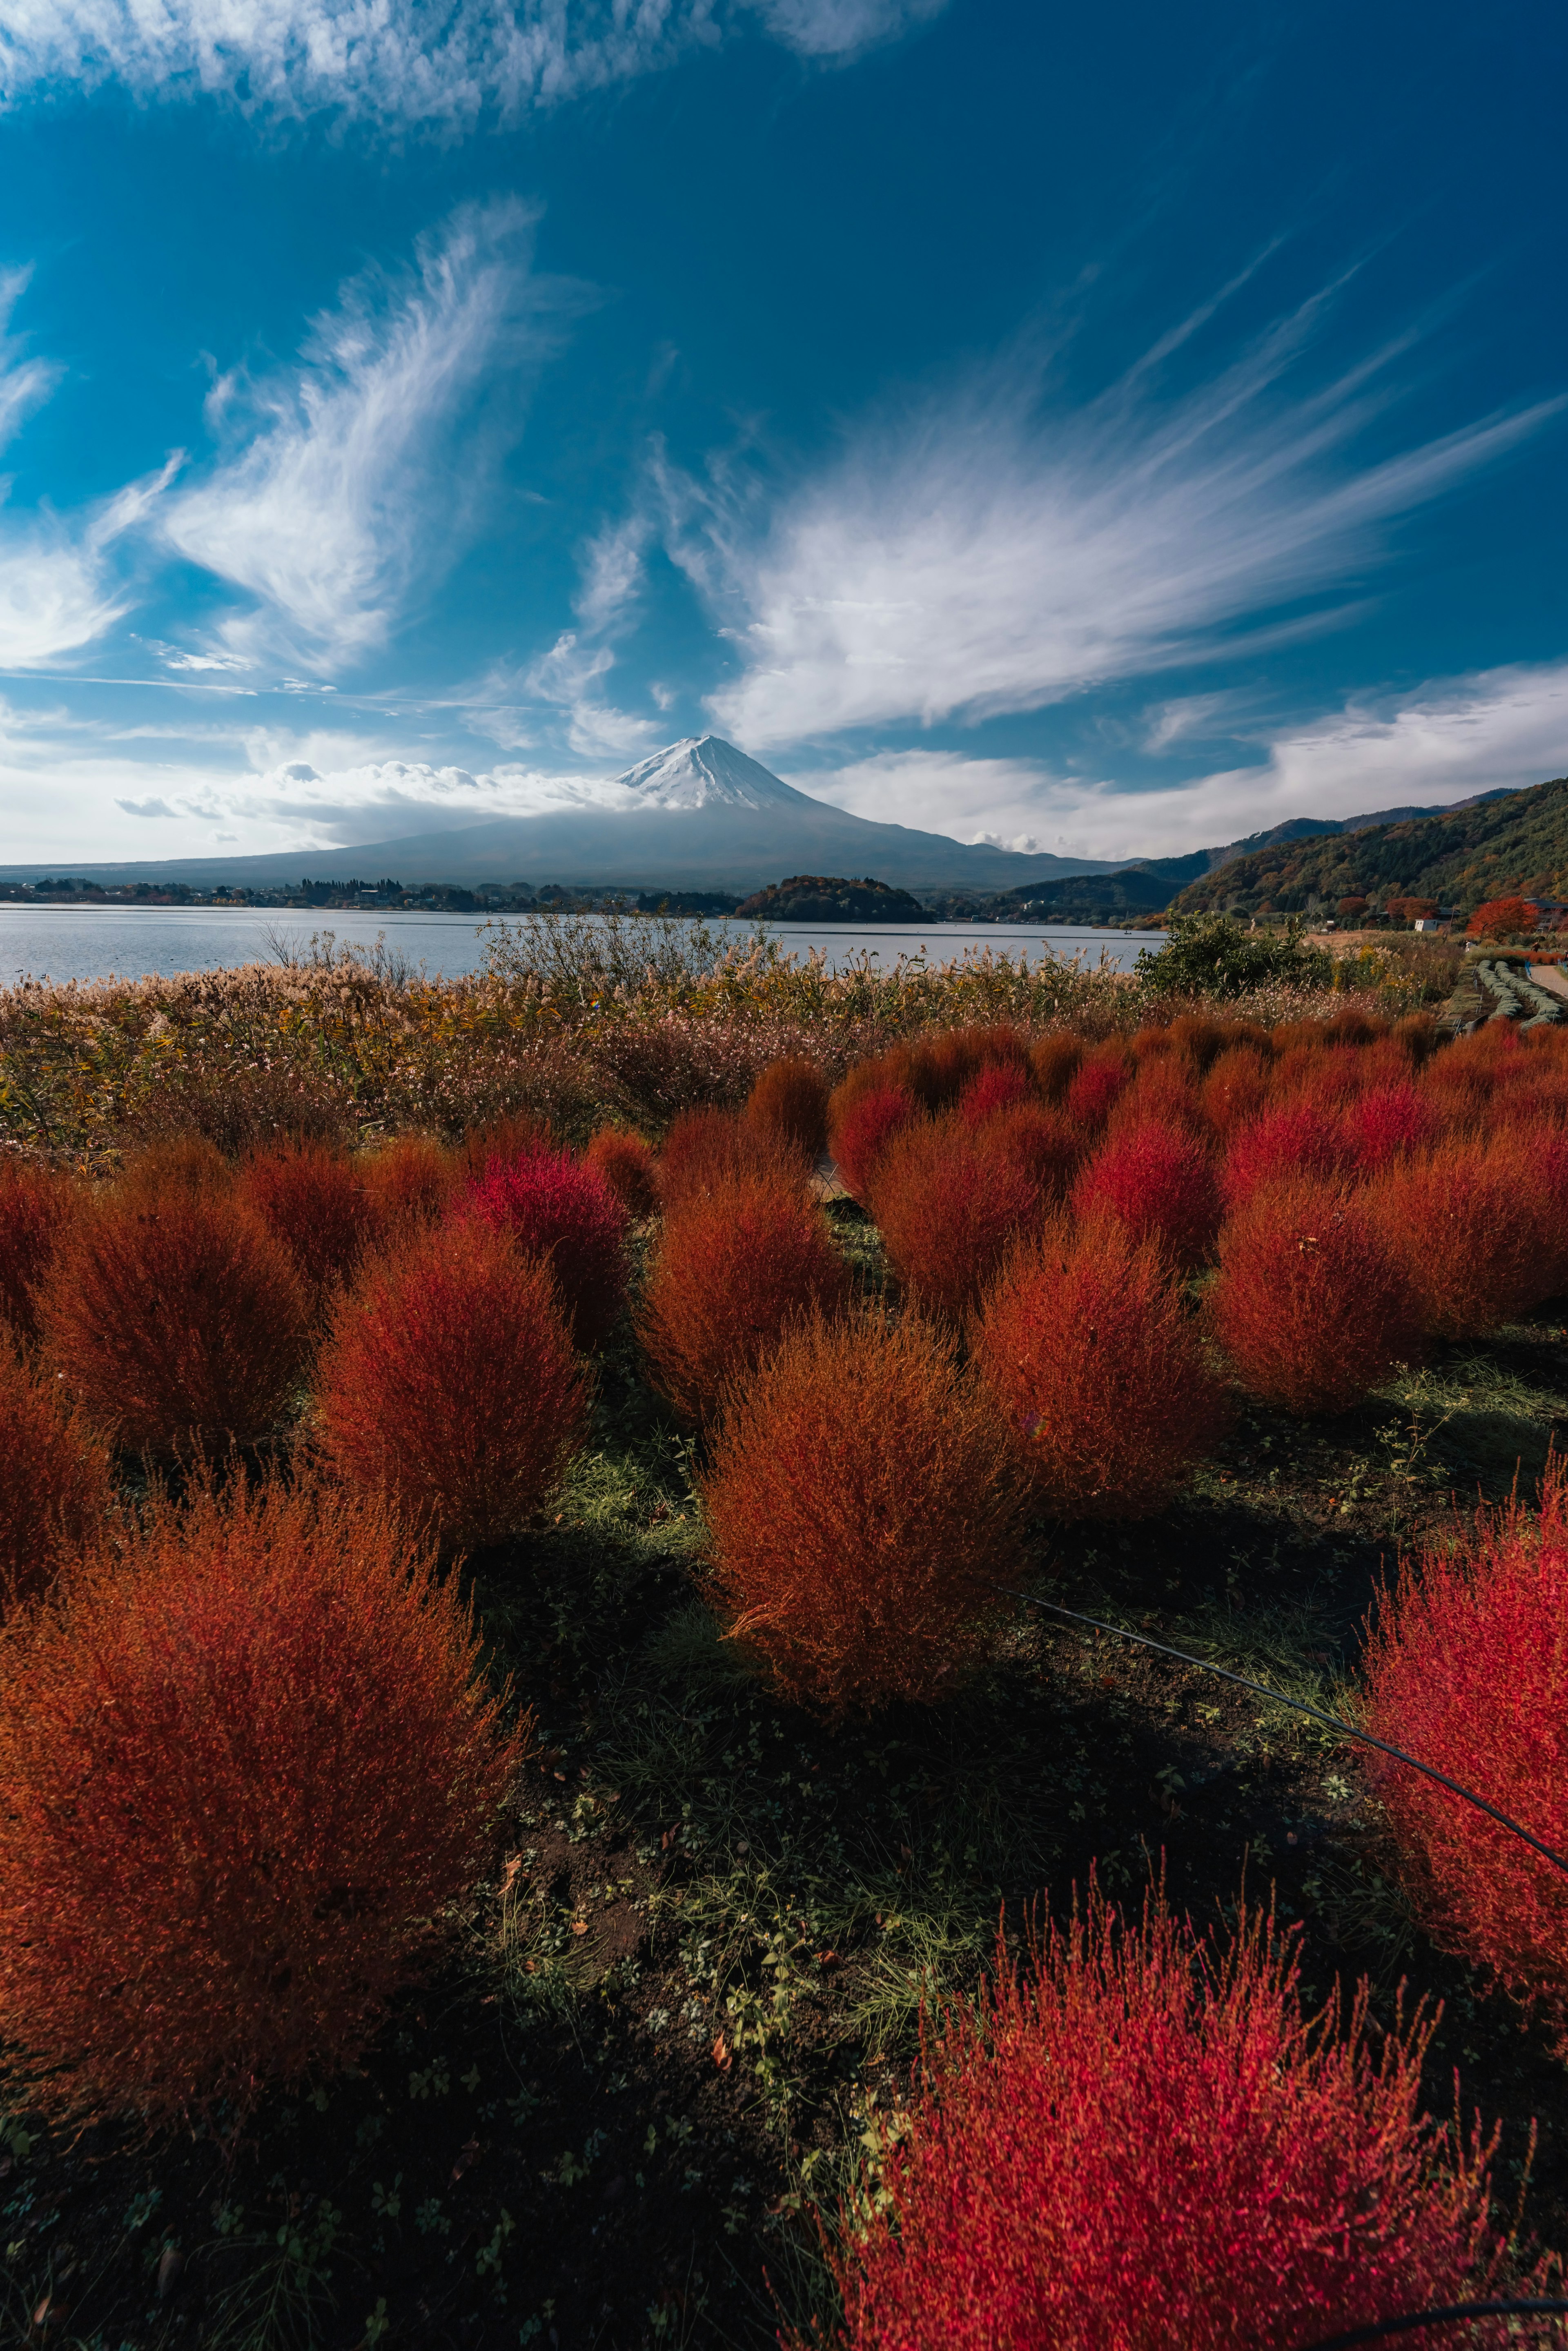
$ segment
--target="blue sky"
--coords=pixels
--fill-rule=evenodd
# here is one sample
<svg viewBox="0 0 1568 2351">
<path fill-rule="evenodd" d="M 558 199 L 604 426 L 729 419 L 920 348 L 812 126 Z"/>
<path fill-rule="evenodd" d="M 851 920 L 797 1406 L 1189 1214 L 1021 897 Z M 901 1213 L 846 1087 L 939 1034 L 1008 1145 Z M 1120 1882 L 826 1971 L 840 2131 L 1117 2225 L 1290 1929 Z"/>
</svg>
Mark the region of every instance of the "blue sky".
<svg viewBox="0 0 1568 2351">
<path fill-rule="evenodd" d="M 611 776 L 674 737 L 717 730 L 800 787 L 863 814 L 1017 845 L 1114 857 L 1196 847 L 1290 817 L 1447 800 L 1568 770 L 1568 346 L 1559 116 L 1568 40 L 1559 9 L 1237 5 L 1077 11 L 996 0 L 0 0 L 0 855 L 39 862 L 358 844 L 528 808 L 565 776 Z"/>
</svg>

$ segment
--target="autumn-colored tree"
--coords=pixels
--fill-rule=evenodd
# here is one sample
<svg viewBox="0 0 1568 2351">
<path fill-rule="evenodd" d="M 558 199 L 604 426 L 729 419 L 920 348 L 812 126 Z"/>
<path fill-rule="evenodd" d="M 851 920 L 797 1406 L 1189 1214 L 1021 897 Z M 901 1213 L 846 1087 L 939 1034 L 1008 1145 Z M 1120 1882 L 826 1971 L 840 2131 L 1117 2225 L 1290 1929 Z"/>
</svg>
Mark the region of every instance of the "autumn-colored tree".
<svg viewBox="0 0 1568 2351">
<path fill-rule="evenodd" d="M 1532 936 L 1539 926 L 1536 908 L 1521 897 L 1513 896 L 1483 903 L 1469 917 L 1466 929 L 1467 937 L 1476 939 L 1492 938 L 1503 940 Z"/>
</svg>

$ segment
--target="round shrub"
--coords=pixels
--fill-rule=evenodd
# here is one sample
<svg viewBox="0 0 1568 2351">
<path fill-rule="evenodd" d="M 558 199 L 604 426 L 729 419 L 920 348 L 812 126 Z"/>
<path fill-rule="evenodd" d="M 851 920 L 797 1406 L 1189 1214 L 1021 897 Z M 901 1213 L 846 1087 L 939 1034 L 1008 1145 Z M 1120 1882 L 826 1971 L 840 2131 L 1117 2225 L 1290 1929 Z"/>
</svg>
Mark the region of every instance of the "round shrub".
<svg viewBox="0 0 1568 2351">
<path fill-rule="evenodd" d="M 107 1451 L 61 1403 L 57 1384 L 39 1378 L 0 1334 L 0 1617 L 47 1590 L 64 1562 L 77 1555 L 102 1526 L 112 1504 Z"/>
<path fill-rule="evenodd" d="M 1202 1090 L 1202 1106 L 1208 1123 L 1223 1138 L 1255 1121 L 1269 1098 L 1271 1081 L 1270 1059 L 1262 1052 L 1249 1046 L 1231 1046 L 1221 1051 L 1208 1070 Z"/>
<path fill-rule="evenodd" d="M 120 1198 L 156 1202 L 181 1194 L 204 1194 L 228 1190 L 234 1180 L 234 1169 L 215 1143 L 203 1134 L 187 1134 L 141 1146 L 127 1157 L 115 1187 Z"/>
<path fill-rule="evenodd" d="M 241 1169 L 238 1194 L 291 1254 L 301 1277 L 319 1309 L 350 1274 L 378 1235 L 382 1222 L 376 1200 L 355 1162 L 317 1142 L 293 1142 L 274 1145 L 254 1155 Z"/>
<path fill-rule="evenodd" d="M 829 1091 L 817 1064 L 802 1057 L 785 1057 L 768 1065 L 759 1076 L 747 1101 L 745 1116 L 748 1125 L 767 1138 L 800 1155 L 813 1165 L 827 1144 Z"/>
<path fill-rule="evenodd" d="M 910 1084 L 925 1109 L 934 1113 L 952 1106 L 977 1076 L 992 1068 L 1012 1067 L 1027 1077 L 1029 1067 L 1027 1050 L 1014 1029 L 1005 1026 L 972 1026 L 929 1033 L 914 1047 L 909 1055 Z"/>
<path fill-rule="evenodd" d="M 1225 1200 L 1232 1213 L 1243 1207 L 1260 1186 L 1297 1177 L 1335 1178 L 1353 1173 L 1353 1151 L 1337 1119 L 1305 1102 L 1293 1101 L 1278 1103 L 1233 1133 L 1227 1149 L 1220 1179 Z"/>
<path fill-rule="evenodd" d="M 1427 2120 L 1421 2110 L 1421 2068 L 1433 2024 L 1402 2020 L 1372 2043 L 1364 1983 L 1342 2036 L 1336 2002 L 1304 2019 L 1295 1957 L 1267 1923 L 1243 1911 L 1233 1939 L 1199 1938 L 1151 1901 L 1138 1928 L 1122 1924 L 1094 1892 L 1064 1933 L 1049 1928 L 1026 1972 L 999 1952 L 996 1972 L 974 2001 L 957 2002 L 930 2032 L 901 2134 L 886 2155 L 877 2205 L 843 2212 L 843 2247 L 831 2257 L 844 2304 L 844 2351 L 1248 2351 L 1308 2346 L 1358 2325 L 1507 2289 L 1506 2231 L 1493 2221 L 1486 2148 Z"/>
<path fill-rule="evenodd" d="M 704 1491 L 712 1544 L 714 1593 L 731 1635 L 758 1659 L 779 1694 L 839 1718 L 902 1699 L 933 1703 L 952 1690 L 973 1658 L 997 1602 L 992 1583 L 1014 1579 L 1020 1563 L 1019 1493 L 1005 1432 L 981 1391 L 936 1330 L 911 1314 L 894 1327 L 871 1315 L 798 1323 L 731 1404 L 718 1432 Z"/>
<path fill-rule="evenodd" d="M 1209 1371 L 1156 1246 L 1134 1239 L 1121 1221 L 1102 1214 L 1075 1228 L 1062 1221 L 1011 1253 L 970 1330 L 975 1365 L 1003 1418 L 1041 1503 L 1060 1519 L 1127 1520 L 1164 1509 L 1199 1458 L 1222 1437 L 1230 1416 L 1225 1392 Z"/>
<path fill-rule="evenodd" d="M 1394 1158 L 1418 1154 L 1436 1145 L 1440 1139 L 1442 1121 L 1433 1105 L 1407 1080 L 1385 1084 L 1367 1091 L 1348 1106 L 1343 1116 L 1342 1130 L 1353 1166 L 1360 1173 L 1372 1174 Z"/>
<path fill-rule="evenodd" d="M 1103 1208 L 1117 1217 L 1135 1238 L 1155 1240 L 1182 1271 L 1192 1270 L 1211 1258 L 1222 1213 L 1218 1185 L 1208 1153 L 1179 1126 L 1150 1120 L 1134 1126 L 1115 1128 L 1082 1170 L 1073 1192 L 1074 1206 L 1084 1216 Z"/>
<path fill-rule="evenodd" d="M 1514 1499 L 1500 1510 L 1481 1509 L 1458 1553 L 1435 1550 L 1403 1564 L 1396 1584 L 1380 1604 L 1366 1652 L 1366 1728 L 1436 1766 L 1504 1811 L 1560 1854 L 1568 1851 L 1568 1463 L 1553 1454 L 1543 1475 L 1538 1518 Z M 1374 1751 L 1364 1760 L 1403 1852 L 1407 1886 L 1427 1923 L 1441 1939 L 1550 2020 L 1560 2054 L 1568 2054 L 1568 1886 L 1562 1872 L 1443 1787 Z"/>
<path fill-rule="evenodd" d="M 412 1134 L 400 1135 L 363 1156 L 356 1163 L 372 1202 L 380 1231 L 390 1236 L 413 1225 L 432 1223 L 444 1213 L 460 1180 L 457 1160 L 429 1135 Z"/>
<path fill-rule="evenodd" d="M 493 1168 L 538 1151 L 550 1151 L 557 1147 L 555 1136 L 548 1123 L 527 1111 L 506 1113 L 465 1133 L 455 1153 L 460 1182 L 476 1183 L 482 1180 Z"/>
<path fill-rule="evenodd" d="M 706 1419 L 726 1384 L 766 1359 L 790 1322 L 814 1311 L 829 1315 L 843 1308 L 851 1291 L 850 1271 L 821 1210 L 804 1198 L 740 1176 L 687 1201 L 666 1217 L 648 1279 L 639 1332 L 656 1384 L 687 1419 Z"/>
<path fill-rule="evenodd" d="M 1030 1068 L 1040 1092 L 1048 1102 L 1061 1102 L 1084 1057 L 1085 1048 L 1082 1039 L 1066 1030 L 1050 1031 L 1036 1042 L 1030 1053 Z"/>
<path fill-rule="evenodd" d="M 830 1146 L 840 1177 L 848 1191 L 863 1205 L 868 1200 L 876 1168 L 894 1136 L 922 1119 L 923 1113 L 908 1087 L 889 1082 L 857 1093 L 844 1108 L 831 1131 Z"/>
<path fill-rule="evenodd" d="M 267 2087 L 335 2071 L 365 2048 L 394 1992 L 423 1972 L 440 1941 L 440 1914 L 473 1883 L 518 1757 L 481 1676 L 478 1637 L 463 1603 L 384 1508 L 316 1487 L 234 1482 L 221 1494 L 200 1483 L 182 1510 L 157 1499 L 118 1552 L 74 1573 L 11 1650 L 0 1710 L 0 2032 L 22 2053 L 40 2104 L 67 2114 L 189 2117 L 223 2106 L 230 2127 Z"/>
<path fill-rule="evenodd" d="M 998 1113 L 986 1123 L 983 1144 L 987 1152 L 1021 1172 L 1042 1204 L 1052 1205 L 1064 1196 L 1081 1164 L 1082 1154 L 1080 1137 L 1064 1114 L 1036 1100 Z"/>
<path fill-rule="evenodd" d="M 627 1210 L 599 1170 L 564 1151 L 538 1149 L 509 1160 L 494 1162 L 466 1196 L 469 1214 L 507 1234 L 520 1252 L 549 1264 L 578 1347 L 591 1349 L 609 1336 L 625 1303 L 627 1277 L 625 1245 Z"/>
<path fill-rule="evenodd" d="M 1423 1322 L 1420 1302 L 1405 1266 L 1386 1244 L 1363 1197 L 1341 1186 L 1301 1177 L 1261 1186 L 1219 1235 L 1219 1276 L 1206 1302 L 1211 1328 L 1250 1393 L 1301 1415 L 1345 1410 L 1389 1377 L 1396 1366 L 1420 1359 Z"/>
<path fill-rule="evenodd" d="M 1103 1125 L 1132 1076 L 1135 1065 L 1121 1045 L 1101 1046 L 1085 1054 L 1066 1087 L 1061 1099 L 1069 1118 L 1082 1128 L 1093 1129 Z"/>
<path fill-rule="evenodd" d="M 659 1206 L 657 1167 L 653 1147 L 642 1134 L 612 1125 L 599 1128 L 585 1145 L 585 1161 L 599 1173 L 631 1217 L 640 1220 L 654 1214 Z"/>
<path fill-rule="evenodd" d="M 282 1419 L 301 1374 L 310 1337 L 310 1301 L 288 1251 L 230 1190 L 170 1190 L 156 1195 L 111 1196 L 82 1207 L 37 1296 L 47 1359 L 90 1421 L 123 1449 L 163 1460 L 260 1438 Z"/>
<path fill-rule="evenodd" d="M 35 1293 L 47 1270 L 78 1196 L 71 1179 L 56 1170 L 0 1155 L 0 1331 L 6 1325 L 17 1343 L 31 1343 L 39 1334 Z"/>
<path fill-rule="evenodd" d="M 1516 1318 L 1551 1289 L 1552 1269 L 1542 1261 L 1529 1205 L 1535 1178 L 1529 1149 L 1512 1136 L 1494 1146 L 1469 1136 L 1456 1136 L 1419 1157 L 1391 1161 L 1368 1187 L 1368 1206 L 1381 1234 L 1417 1295 L 1426 1329 L 1447 1339 L 1475 1335 Z"/>
<path fill-rule="evenodd" d="M 731 1113 L 714 1110 L 695 1110 L 681 1113 L 670 1125 L 659 1160 L 658 1181 L 661 1204 L 666 1212 L 701 1192 L 738 1174 L 747 1174 L 787 1189 L 805 1190 L 808 1172 L 799 1154 Z"/>
<path fill-rule="evenodd" d="M 550 1270 L 541 1260 L 518 1254 L 505 1233 L 476 1219 L 461 1219 L 408 1238 L 364 1268 L 353 1290 L 339 1304 L 318 1372 L 317 1415 L 325 1455 L 340 1476 L 360 1490 L 393 1496 L 411 1518 L 434 1526 L 449 1551 L 497 1542 L 525 1524 L 559 1479 L 586 1431 L 588 1394 Z"/>
<path fill-rule="evenodd" d="M 988 1148 L 987 1132 L 972 1133 L 952 1116 L 908 1127 L 894 1138 L 876 1162 L 871 1186 L 871 1205 L 891 1266 L 904 1292 L 926 1311 L 960 1320 L 975 1303 L 1016 1235 L 1039 1220 L 1043 1206 L 1039 1193 L 1019 1164 Z"/>
<path fill-rule="evenodd" d="M 983 1068 L 965 1084 L 958 1101 L 958 1116 L 970 1128 L 980 1127 L 995 1116 L 1029 1102 L 1034 1095 L 1027 1063 L 998 1060 Z"/>
</svg>

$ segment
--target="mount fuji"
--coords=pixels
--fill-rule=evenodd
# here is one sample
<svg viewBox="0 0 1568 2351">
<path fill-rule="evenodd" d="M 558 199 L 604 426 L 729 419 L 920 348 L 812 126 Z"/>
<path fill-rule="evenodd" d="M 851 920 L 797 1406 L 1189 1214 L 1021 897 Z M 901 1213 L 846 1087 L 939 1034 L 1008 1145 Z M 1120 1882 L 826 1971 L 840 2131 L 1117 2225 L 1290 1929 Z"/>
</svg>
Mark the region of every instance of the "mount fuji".
<svg viewBox="0 0 1568 2351">
<path fill-rule="evenodd" d="M 405 884 L 520 883 L 629 890 L 692 887 L 748 892 L 792 872 L 870 875 L 904 888 L 1009 890 L 1045 879 L 1113 871 L 1108 862 L 1020 852 L 857 817 L 794 789 L 727 741 L 712 735 L 678 741 L 610 780 L 530 780 L 517 788 L 508 813 L 479 822 L 377 841 L 262 854 L 70 866 L 72 874 L 99 882 L 179 880 L 198 887 L 220 883 L 264 888 L 298 881 L 302 870 L 392 873 Z M 54 866 L 4 869 L 17 880 L 62 870 Z"/>
</svg>

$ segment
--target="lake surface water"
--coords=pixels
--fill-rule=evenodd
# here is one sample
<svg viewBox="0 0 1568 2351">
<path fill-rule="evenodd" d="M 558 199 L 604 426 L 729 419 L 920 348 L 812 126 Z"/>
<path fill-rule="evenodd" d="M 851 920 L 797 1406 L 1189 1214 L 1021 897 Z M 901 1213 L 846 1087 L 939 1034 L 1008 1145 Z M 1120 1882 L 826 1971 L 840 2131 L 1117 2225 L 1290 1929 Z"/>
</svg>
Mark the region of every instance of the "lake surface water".
<svg viewBox="0 0 1568 2351">
<path fill-rule="evenodd" d="M 370 948 L 378 940 L 433 977 L 460 977 L 482 967 L 486 942 L 475 915 L 404 911 L 309 911 L 277 908 L 33 906 L 0 904 L 0 987 L 13 987 L 25 976 L 59 983 L 180 973 L 277 960 L 277 940 L 304 950 L 313 932 L 333 931 L 339 944 Z M 870 951 L 890 968 L 900 956 L 925 954 L 932 965 L 956 957 L 968 948 L 1082 958 L 1087 967 L 1131 968 L 1140 950 L 1164 945 L 1161 932 L 1131 933 L 1071 925 L 1016 925 L 935 921 L 921 927 L 770 925 L 781 946 L 803 957 L 809 948 L 821 948 L 833 970 Z M 747 937 L 750 925 L 715 922 L 711 927 Z"/>
</svg>

